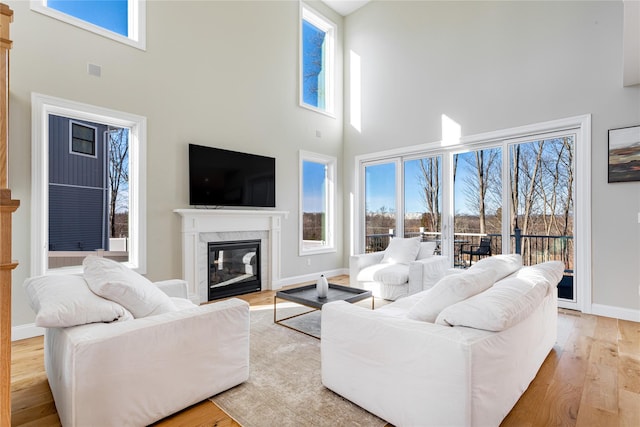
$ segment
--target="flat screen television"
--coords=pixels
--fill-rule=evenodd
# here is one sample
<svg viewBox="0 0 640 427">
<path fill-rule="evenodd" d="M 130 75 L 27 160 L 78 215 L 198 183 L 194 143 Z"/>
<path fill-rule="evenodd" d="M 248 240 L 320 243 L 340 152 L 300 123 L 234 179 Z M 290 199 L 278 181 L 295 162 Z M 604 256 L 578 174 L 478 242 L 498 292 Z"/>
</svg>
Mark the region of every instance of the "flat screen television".
<svg viewBox="0 0 640 427">
<path fill-rule="evenodd" d="M 275 158 L 198 145 L 189 144 L 189 198 L 191 206 L 203 206 L 220 207 L 224 206 L 243 207 L 275 207 Z"/>
</svg>

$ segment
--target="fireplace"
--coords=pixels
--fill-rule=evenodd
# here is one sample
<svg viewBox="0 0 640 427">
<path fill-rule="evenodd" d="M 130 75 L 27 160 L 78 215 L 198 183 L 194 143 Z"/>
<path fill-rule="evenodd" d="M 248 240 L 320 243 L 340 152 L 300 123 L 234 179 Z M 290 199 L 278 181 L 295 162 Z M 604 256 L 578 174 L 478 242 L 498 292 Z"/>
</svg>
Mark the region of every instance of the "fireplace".
<svg viewBox="0 0 640 427">
<path fill-rule="evenodd" d="M 249 240 L 245 241 L 226 241 L 208 242 L 208 301 L 257 291 L 261 291 L 260 254 L 261 240 Z"/>
<path fill-rule="evenodd" d="M 208 244 L 214 242 L 259 240 L 261 244 L 259 254 L 260 284 L 261 290 L 272 289 L 278 289 L 282 286 L 280 282 L 281 260 L 281 221 L 287 218 L 288 212 L 284 211 L 266 210 L 195 209 L 177 209 L 173 211 L 182 216 L 182 257 L 183 277 L 188 283 L 189 298 L 196 304 L 209 301 L 209 275 Z"/>
</svg>

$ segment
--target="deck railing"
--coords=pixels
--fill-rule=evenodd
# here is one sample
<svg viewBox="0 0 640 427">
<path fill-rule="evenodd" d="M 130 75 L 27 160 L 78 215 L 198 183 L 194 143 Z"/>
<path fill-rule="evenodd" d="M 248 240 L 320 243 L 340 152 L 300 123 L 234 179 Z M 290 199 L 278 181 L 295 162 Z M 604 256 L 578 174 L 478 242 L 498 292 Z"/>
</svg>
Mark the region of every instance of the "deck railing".
<svg viewBox="0 0 640 427">
<path fill-rule="evenodd" d="M 522 255 L 524 265 L 531 265 L 552 260 L 558 260 L 565 263 L 565 273 L 572 274 L 574 269 L 574 243 L 573 236 L 539 235 L 531 234 L 523 235 L 516 233 L 511 235 L 511 251 Z M 456 264 L 461 267 L 468 266 L 470 262 L 469 255 L 460 253 L 460 249 L 468 249 L 472 246 L 479 246 L 480 238 L 487 236 L 491 238 L 491 254 L 502 254 L 502 238 L 500 234 L 462 233 L 454 233 Z M 387 233 L 367 234 L 365 242 L 365 252 L 375 252 L 383 250 L 387 247 L 390 239 L 395 234 Z M 409 231 L 405 233 L 405 237 L 416 237 L 420 236 L 425 240 L 440 240 L 440 233 L 434 232 L 421 232 Z"/>
</svg>

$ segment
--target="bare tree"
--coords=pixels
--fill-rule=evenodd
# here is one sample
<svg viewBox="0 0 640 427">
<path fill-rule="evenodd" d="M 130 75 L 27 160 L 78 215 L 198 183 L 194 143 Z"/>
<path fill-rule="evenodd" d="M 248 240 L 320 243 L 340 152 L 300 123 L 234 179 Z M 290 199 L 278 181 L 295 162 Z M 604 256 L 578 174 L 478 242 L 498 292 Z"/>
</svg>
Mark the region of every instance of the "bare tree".
<svg viewBox="0 0 640 427">
<path fill-rule="evenodd" d="M 467 203 L 475 209 L 478 215 L 479 223 L 479 233 L 487 233 L 487 216 L 488 208 L 492 205 L 496 211 L 501 205 L 494 200 L 492 204 L 488 199 L 490 194 L 500 194 L 500 185 L 501 181 L 500 166 L 500 149 L 485 149 L 475 151 L 473 159 L 467 156 L 463 158 L 474 172 L 476 176 L 468 176 L 465 182 L 465 194 L 467 199 Z"/>
<path fill-rule="evenodd" d="M 423 190 L 421 197 L 428 215 L 423 215 L 423 219 L 429 223 L 423 225 L 430 231 L 439 231 L 441 222 L 439 201 L 440 201 L 440 157 L 421 158 L 419 162 L 420 172 L 418 178 L 418 182 Z"/>
<path fill-rule="evenodd" d="M 118 237 L 117 228 L 117 214 L 128 210 L 128 188 L 129 176 L 128 159 L 129 137 L 128 129 L 124 128 L 109 128 L 107 132 L 108 140 L 108 156 L 110 200 L 109 205 L 109 215 L 110 237 Z"/>
</svg>

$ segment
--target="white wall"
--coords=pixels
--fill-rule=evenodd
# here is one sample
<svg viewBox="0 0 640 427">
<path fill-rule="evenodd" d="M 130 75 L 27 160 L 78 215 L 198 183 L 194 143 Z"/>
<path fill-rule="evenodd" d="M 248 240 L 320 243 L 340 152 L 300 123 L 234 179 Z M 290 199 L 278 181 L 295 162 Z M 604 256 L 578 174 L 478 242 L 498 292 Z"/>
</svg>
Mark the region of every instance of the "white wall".
<svg viewBox="0 0 640 427">
<path fill-rule="evenodd" d="M 343 267 L 343 252 L 312 256 L 311 266 L 298 256 L 298 149 L 340 157 L 342 153 L 342 106 L 338 104 L 336 119 L 298 107 L 298 1 L 253 2 L 147 1 L 147 52 L 109 40 L 32 11 L 27 1 L 7 1 L 15 13 L 11 33 L 14 44 L 11 51 L 10 124 L 10 187 L 21 205 L 14 217 L 14 240 L 13 255 L 20 263 L 13 276 L 13 326 L 32 323 L 35 316 L 28 306 L 21 284 L 30 273 L 30 245 L 31 129 L 30 95 L 34 92 L 145 116 L 148 120 L 147 195 L 148 277 L 155 280 L 181 276 L 180 218 L 171 210 L 188 207 L 187 168 L 187 143 L 195 143 L 277 157 L 277 209 L 290 211 L 289 219 L 283 222 L 282 276 L 286 278 Z M 324 12 L 339 25 L 339 43 L 341 47 L 342 18 L 319 3 L 313 3 L 317 9 Z M 102 66 L 102 77 L 88 76 L 88 62 Z M 342 84 L 338 83 L 338 99 L 342 97 Z M 341 236 L 342 220 L 339 216 L 337 226 Z M 339 59 L 336 70 L 342 74 L 342 63 Z"/>
<path fill-rule="evenodd" d="M 596 311 L 620 312 L 637 316 L 640 308 L 640 250 L 638 214 L 640 210 L 640 182 L 607 184 L 607 129 L 640 124 L 640 86 L 623 87 L 622 78 L 622 2 L 425 2 L 375 1 L 345 18 L 345 58 L 354 50 L 361 57 L 362 77 L 362 132 L 357 132 L 350 124 L 349 80 L 345 80 L 345 129 L 344 142 L 345 200 L 353 189 L 353 163 L 356 155 L 441 140 L 441 115 L 445 114 L 460 124 L 465 136 L 592 113 L 592 298 Z M 350 65 L 345 59 L 345 76 L 349 75 Z"/>
</svg>

